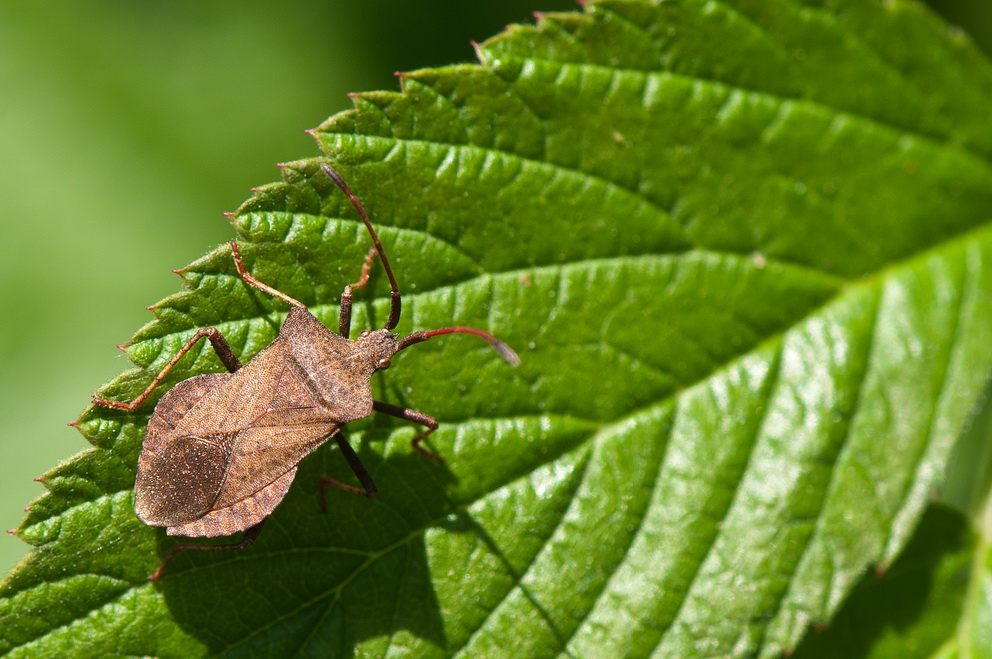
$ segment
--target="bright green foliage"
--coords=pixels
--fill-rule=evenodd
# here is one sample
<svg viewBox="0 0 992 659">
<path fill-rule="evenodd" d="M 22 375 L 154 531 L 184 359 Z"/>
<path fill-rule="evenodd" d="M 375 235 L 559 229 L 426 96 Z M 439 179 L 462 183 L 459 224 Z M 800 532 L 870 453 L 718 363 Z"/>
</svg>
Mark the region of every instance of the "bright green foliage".
<svg viewBox="0 0 992 659">
<path fill-rule="evenodd" d="M 948 634 L 966 614 L 964 605 L 977 539 L 968 531 L 966 519 L 936 504 L 928 509 L 911 542 L 893 565 L 883 573 L 867 575 L 854 591 L 825 631 L 807 636 L 793 657 L 797 659 L 831 659 L 837 657 L 887 658 L 932 656 L 946 644 Z M 987 653 L 963 656 L 988 656 Z"/>
<path fill-rule="evenodd" d="M 108 655 L 348 656 L 408 652 L 415 656 L 773 656 L 797 645 L 812 624 L 826 624 L 865 574 L 891 566 L 915 528 L 992 369 L 992 66 L 920 7 L 906 2 L 749 0 L 642 2 L 612 0 L 590 4 L 582 13 L 545 15 L 535 27 L 515 27 L 479 47 L 482 63 L 421 71 L 403 76 L 403 92 L 360 94 L 354 110 L 331 118 L 314 133 L 323 149 L 367 205 L 405 292 L 402 332 L 463 323 L 492 331 L 521 352 L 521 367 L 511 370 L 479 340 L 448 336 L 411 349 L 375 380 L 378 398 L 433 413 L 443 424 L 430 443 L 448 462 L 440 468 L 409 450 L 410 426 L 383 417 L 352 425 L 349 435 L 381 489 L 374 502 L 332 491 L 330 511 L 321 516 L 315 487 L 319 474 L 352 479 L 338 453 L 324 448 L 303 463 L 295 485 L 254 547 L 241 553 L 180 555 L 157 585 L 145 581 L 172 540 L 138 523 L 131 510 L 134 466 L 151 403 L 136 416 L 91 407 L 79 425 L 96 448 L 51 471 L 19 534 L 38 548 L 2 585 L 0 649 L 15 656 Z M 310 160 L 286 165 L 282 182 L 262 187 L 232 218 L 255 276 L 304 302 L 335 328 L 339 290 L 355 278 L 370 241 L 345 199 Z M 189 290 L 156 305 L 157 320 L 137 333 L 127 353 L 141 369 L 125 374 L 100 393 L 132 399 L 198 326 L 215 325 L 246 360 L 274 339 L 286 308 L 238 281 L 226 246 L 185 269 Z M 975 541 L 958 527 L 943 546 L 920 541 L 936 580 L 959 566 Z M 354 326 L 381 326 L 387 307 L 385 279 L 377 272 Z M 221 367 L 206 347 L 178 368 L 169 382 Z M 927 638 L 951 637 L 955 620 L 943 616 Z M 965 588 L 940 591 L 962 608 Z M 893 610 L 901 598 L 881 596 Z"/>
</svg>

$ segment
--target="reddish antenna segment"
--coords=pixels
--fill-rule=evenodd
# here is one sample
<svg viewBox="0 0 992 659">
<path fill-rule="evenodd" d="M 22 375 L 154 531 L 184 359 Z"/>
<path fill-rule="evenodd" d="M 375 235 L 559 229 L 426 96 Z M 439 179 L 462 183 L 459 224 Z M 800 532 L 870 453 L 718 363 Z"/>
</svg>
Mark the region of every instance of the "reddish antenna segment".
<svg viewBox="0 0 992 659">
<path fill-rule="evenodd" d="M 399 351 L 414 344 L 426 341 L 434 336 L 455 333 L 471 334 L 482 338 L 488 342 L 501 357 L 511 365 L 515 367 L 520 364 L 520 358 L 509 346 L 487 332 L 475 328 L 460 326 L 456 326 L 434 330 L 414 332 L 399 341 Z"/>
</svg>

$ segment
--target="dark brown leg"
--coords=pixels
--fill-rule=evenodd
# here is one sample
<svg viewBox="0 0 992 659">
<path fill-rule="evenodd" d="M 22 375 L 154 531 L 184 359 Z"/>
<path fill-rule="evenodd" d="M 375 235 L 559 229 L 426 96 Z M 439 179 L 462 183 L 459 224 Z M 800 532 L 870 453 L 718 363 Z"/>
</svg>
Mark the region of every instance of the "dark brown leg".
<svg viewBox="0 0 992 659">
<path fill-rule="evenodd" d="M 412 447 L 423 455 L 433 460 L 439 464 L 443 464 L 445 460 L 420 445 L 422 441 L 438 428 L 438 423 L 434 418 L 418 411 L 378 401 L 373 401 L 374 410 L 413 422 L 427 427 L 427 430 L 414 437 L 411 441 Z"/>
<path fill-rule="evenodd" d="M 176 354 L 155 378 L 148 387 L 131 402 L 111 401 L 98 398 L 94 395 L 93 402 L 99 405 L 132 411 L 139 407 L 179 361 L 196 343 L 204 337 L 208 338 L 214 350 L 228 371 L 234 372 L 241 368 L 240 362 L 223 336 L 215 327 L 200 328 L 193 336 Z"/>
<path fill-rule="evenodd" d="M 361 484 L 362 488 L 352 486 L 326 476 L 320 478 L 321 511 L 326 513 L 326 505 L 325 488 L 329 485 L 339 489 L 372 499 L 377 492 L 377 488 L 372 478 L 347 440 L 343 433 L 339 432 L 335 437 L 340 450 Z"/>
<path fill-rule="evenodd" d="M 373 241 L 374 247 L 381 259 L 383 268 L 389 280 L 391 289 L 391 300 L 390 313 L 384 328 L 388 330 L 395 328 L 399 321 L 401 313 L 401 294 L 385 253 L 373 226 L 360 202 L 338 172 L 327 163 L 321 163 L 320 166 L 324 173 L 344 192 L 358 212 L 368 231 Z"/>
<path fill-rule="evenodd" d="M 181 544 L 173 545 L 168 551 L 164 557 L 157 570 L 150 576 L 150 580 L 155 581 L 160 578 L 165 568 L 175 555 L 181 552 L 188 551 L 228 551 L 245 549 L 256 541 L 262 529 L 265 519 L 263 521 L 245 530 L 243 535 L 243 539 L 238 543 L 219 545 Z"/>
<path fill-rule="evenodd" d="M 372 248 L 365 260 L 362 268 L 360 277 L 358 281 L 346 286 L 341 296 L 341 301 L 339 321 L 339 334 L 344 338 L 349 338 L 350 332 L 352 304 L 352 290 L 360 289 L 364 289 L 367 283 L 372 264 L 377 254 L 376 248 Z"/>
</svg>

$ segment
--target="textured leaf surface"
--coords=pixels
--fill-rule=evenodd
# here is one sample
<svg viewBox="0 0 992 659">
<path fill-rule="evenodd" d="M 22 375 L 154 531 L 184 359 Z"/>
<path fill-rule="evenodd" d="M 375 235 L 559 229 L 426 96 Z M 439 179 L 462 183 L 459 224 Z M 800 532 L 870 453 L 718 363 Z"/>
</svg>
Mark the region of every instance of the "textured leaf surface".
<svg viewBox="0 0 992 659">
<path fill-rule="evenodd" d="M 976 537 L 968 530 L 968 521 L 961 515 L 934 504 L 926 512 L 910 543 L 894 564 L 883 574 L 867 573 L 826 629 L 819 633 L 808 635 L 793 656 L 797 659 L 808 659 L 844 656 L 882 659 L 892 657 L 931 657 L 956 645 L 960 622 L 968 619 L 967 604 L 971 569 L 975 566 Z M 976 647 L 974 652 L 965 652 L 960 656 L 987 656 Z M 986 632 L 972 628 L 980 635 Z"/>
<path fill-rule="evenodd" d="M 296 484 L 254 547 L 237 555 L 182 555 L 155 586 L 145 580 L 172 541 L 133 518 L 133 470 L 149 411 L 132 415 L 90 408 L 79 425 L 96 448 L 51 471 L 19 534 L 38 549 L 2 583 L 0 650 L 17 654 L 319 656 L 408 652 L 418 656 L 645 656 L 769 656 L 796 645 L 812 623 L 825 623 L 869 568 L 890 566 L 911 535 L 992 367 L 992 194 L 991 67 L 973 49 L 916 6 L 902 2 L 681 1 L 592 3 L 581 13 L 544 16 L 536 27 L 514 27 L 479 48 L 481 63 L 404 75 L 403 92 L 358 94 L 355 110 L 330 118 L 314 136 L 368 206 L 405 291 L 402 332 L 462 323 L 488 329 L 519 349 L 523 364 L 512 371 L 479 341 L 451 336 L 412 349 L 375 380 L 378 398 L 424 410 L 443 421 L 431 445 L 449 461 L 441 468 L 409 451 L 412 428 L 381 418 L 354 424 L 349 435 L 381 488 L 374 502 L 338 493 L 323 516 L 314 490 L 319 474 L 351 478 L 338 453 L 325 449 L 303 462 Z M 369 240 L 346 202 L 310 159 L 285 166 L 282 182 L 260 188 L 233 218 L 252 274 L 307 304 L 333 328 L 340 289 L 356 277 Z M 286 308 L 238 281 L 226 247 L 183 270 L 190 290 L 163 301 L 127 350 L 139 369 L 119 377 L 101 395 L 133 398 L 199 325 L 220 327 L 244 361 L 274 339 Z M 382 325 L 387 310 L 385 278 L 376 275 L 355 327 Z M 221 367 L 208 349 L 184 361 L 169 382 Z"/>
</svg>

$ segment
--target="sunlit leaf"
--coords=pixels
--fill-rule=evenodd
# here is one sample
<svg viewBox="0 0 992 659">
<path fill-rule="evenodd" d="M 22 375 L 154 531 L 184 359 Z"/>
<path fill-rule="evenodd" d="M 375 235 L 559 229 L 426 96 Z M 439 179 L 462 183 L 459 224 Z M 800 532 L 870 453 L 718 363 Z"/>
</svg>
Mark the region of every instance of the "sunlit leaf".
<svg viewBox="0 0 992 659">
<path fill-rule="evenodd" d="M 518 350 L 523 363 L 513 370 L 477 339 L 447 336 L 410 349 L 374 380 L 378 398 L 431 413 L 443 424 L 430 443 L 448 462 L 440 467 L 409 450 L 414 428 L 387 418 L 355 423 L 348 434 L 381 489 L 374 502 L 335 492 L 328 513 L 320 514 L 317 477 L 353 478 L 336 450 L 322 449 L 302 463 L 297 482 L 255 546 L 239 553 L 182 554 L 155 585 L 146 580 L 173 541 L 132 514 L 134 467 L 151 405 L 133 415 L 90 407 L 78 426 L 96 448 L 52 470 L 18 534 L 37 548 L 0 586 L 0 650 L 16 655 L 162 655 L 343 656 L 405 652 L 418 656 L 771 656 L 795 647 L 812 624 L 825 625 L 866 572 L 891 566 L 916 526 L 992 367 L 992 124 L 992 68 L 974 49 L 915 4 L 899 2 L 691 1 L 656 3 L 610 0 L 509 30 L 479 47 L 481 64 L 422 70 L 402 77 L 402 92 L 357 94 L 354 110 L 332 117 L 314 132 L 320 146 L 366 204 L 399 276 L 405 311 L 400 333 L 458 324 L 490 330 Z M 302 301 L 333 329 L 341 288 L 356 278 L 370 241 L 348 202 L 310 159 L 285 165 L 281 182 L 261 187 L 233 218 L 249 270 L 259 279 Z M 183 270 L 190 289 L 155 305 L 157 320 L 139 331 L 127 349 L 136 366 L 100 392 L 127 401 L 140 391 L 199 326 L 216 325 L 245 361 L 274 339 L 286 307 L 240 282 L 225 246 Z M 381 327 L 389 304 L 385 278 L 377 271 L 354 325 Z M 174 370 L 169 382 L 222 367 L 206 346 Z"/>
</svg>

